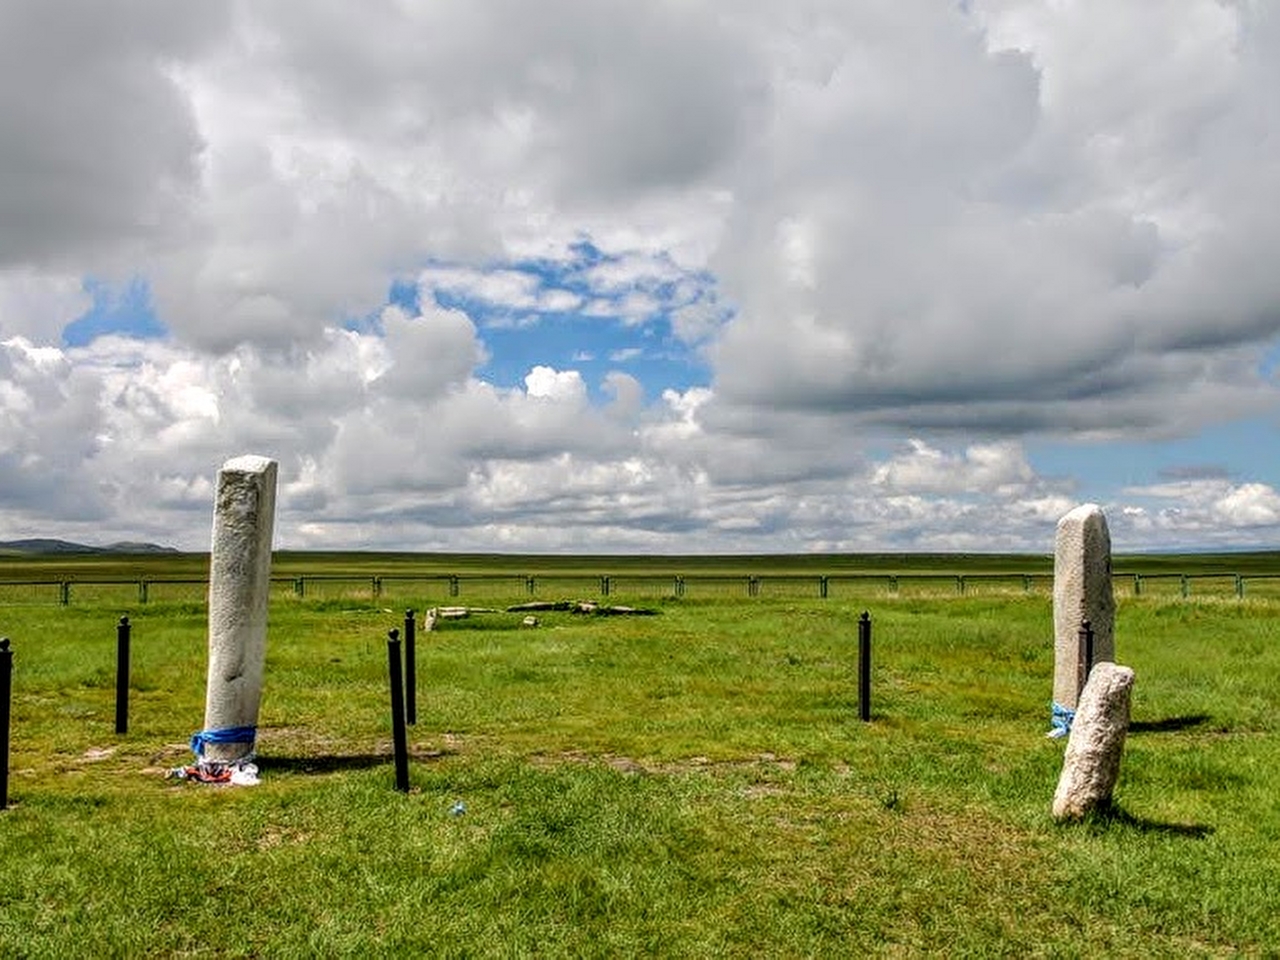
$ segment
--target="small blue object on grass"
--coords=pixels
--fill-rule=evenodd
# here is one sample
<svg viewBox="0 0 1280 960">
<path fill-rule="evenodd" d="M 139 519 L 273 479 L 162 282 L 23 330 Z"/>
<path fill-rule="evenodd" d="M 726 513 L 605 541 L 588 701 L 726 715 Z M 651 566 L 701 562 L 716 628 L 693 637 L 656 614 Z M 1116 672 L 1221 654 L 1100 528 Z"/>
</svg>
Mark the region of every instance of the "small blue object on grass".
<svg viewBox="0 0 1280 960">
<path fill-rule="evenodd" d="M 461 801 L 456 801 L 451 807 L 449 812 L 451 816 L 456 817 L 462 816 L 466 811 L 465 803 Z"/>
</svg>

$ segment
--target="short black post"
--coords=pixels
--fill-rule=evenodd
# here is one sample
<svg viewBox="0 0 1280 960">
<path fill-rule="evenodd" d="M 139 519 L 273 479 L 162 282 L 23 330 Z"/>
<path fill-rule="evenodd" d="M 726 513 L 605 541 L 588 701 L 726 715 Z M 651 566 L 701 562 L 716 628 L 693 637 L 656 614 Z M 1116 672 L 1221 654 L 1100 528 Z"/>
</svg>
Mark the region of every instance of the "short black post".
<svg viewBox="0 0 1280 960">
<path fill-rule="evenodd" d="M 416 725 L 416 653 L 415 649 L 416 629 L 415 611 L 411 608 L 406 610 L 404 624 L 405 663 L 404 670 L 406 710 L 406 722 L 410 725 Z"/>
<path fill-rule="evenodd" d="M 127 616 L 121 616 L 117 626 L 117 651 L 115 730 L 116 734 L 126 734 L 128 729 L 128 709 L 130 662 L 130 639 L 131 627 Z"/>
<path fill-rule="evenodd" d="M 388 655 L 396 790 L 407 793 L 409 789 L 408 763 L 400 648 L 399 630 L 392 629 L 388 635 Z"/>
<path fill-rule="evenodd" d="M 0 811 L 8 808 L 8 784 L 11 692 L 12 684 L 12 661 L 13 655 L 10 649 L 10 639 L 0 637 Z"/>
<path fill-rule="evenodd" d="M 858 626 L 859 644 L 858 666 L 859 674 L 859 714 L 862 721 L 870 721 L 871 715 L 870 705 L 871 693 L 871 623 L 869 612 L 864 611 L 860 617 Z"/>
<path fill-rule="evenodd" d="M 1084 618 L 1081 623 L 1078 634 L 1079 651 L 1078 656 L 1079 664 L 1078 687 L 1082 691 L 1087 682 L 1093 664 L 1094 646 L 1094 637 L 1090 621 Z"/>
</svg>

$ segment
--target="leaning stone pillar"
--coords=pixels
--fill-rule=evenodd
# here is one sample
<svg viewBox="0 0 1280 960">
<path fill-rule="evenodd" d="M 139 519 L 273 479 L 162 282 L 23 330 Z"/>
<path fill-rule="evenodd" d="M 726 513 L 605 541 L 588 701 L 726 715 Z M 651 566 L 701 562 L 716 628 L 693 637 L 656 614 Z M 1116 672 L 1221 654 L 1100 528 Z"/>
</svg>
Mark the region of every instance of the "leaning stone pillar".
<svg viewBox="0 0 1280 960">
<path fill-rule="evenodd" d="M 1130 719 L 1130 698 L 1135 675 L 1130 668 L 1106 662 L 1096 664 L 1082 693 L 1065 752 L 1063 768 L 1053 801 L 1052 812 L 1056 820 L 1076 820 L 1095 812 L 1105 812 L 1111 805 Z"/>
<path fill-rule="evenodd" d="M 205 728 L 192 738 L 192 747 L 202 764 L 233 764 L 248 760 L 253 755 L 264 670 L 277 469 L 276 461 L 260 456 L 244 456 L 228 460 L 219 471 L 213 525 L 209 594 L 208 661 Z"/>
<path fill-rule="evenodd" d="M 1085 681 L 1079 637 L 1082 622 L 1088 620 L 1093 632 L 1093 663 L 1114 660 L 1114 621 L 1115 605 L 1111 579 L 1111 543 L 1105 516 L 1097 504 L 1083 504 L 1068 513 L 1058 521 L 1055 540 L 1054 603 L 1055 665 L 1052 711 L 1054 728 L 1050 736 L 1065 736 L 1069 731 L 1080 693 Z"/>
</svg>

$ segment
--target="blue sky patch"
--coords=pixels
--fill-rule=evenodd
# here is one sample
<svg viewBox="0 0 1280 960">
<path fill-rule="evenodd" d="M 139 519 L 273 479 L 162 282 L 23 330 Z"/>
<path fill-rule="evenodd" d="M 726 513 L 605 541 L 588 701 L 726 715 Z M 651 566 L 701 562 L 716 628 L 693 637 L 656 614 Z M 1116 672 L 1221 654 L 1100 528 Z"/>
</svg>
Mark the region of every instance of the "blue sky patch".
<svg viewBox="0 0 1280 960">
<path fill-rule="evenodd" d="M 670 388 L 682 390 L 709 383 L 710 371 L 698 347 L 731 313 L 717 298 L 714 279 L 708 272 L 684 270 L 665 254 L 635 253 L 607 254 L 585 239 L 571 247 L 569 259 L 516 260 L 489 264 L 484 269 L 436 261 L 424 269 L 413 292 L 403 282 L 392 286 L 388 300 L 407 309 L 429 302 L 466 313 L 476 325 L 491 358 L 476 374 L 500 387 L 523 387 L 525 375 L 536 365 L 579 371 L 596 401 L 609 398 L 600 388 L 608 372 L 623 371 L 642 381 L 651 398 Z M 711 319 L 700 324 L 676 323 L 678 312 L 693 310 Z"/>
<path fill-rule="evenodd" d="M 64 347 L 77 347 L 86 345 L 98 337 L 110 334 L 119 334 L 139 339 L 159 339 L 166 335 L 167 329 L 156 316 L 148 282 L 140 277 L 135 277 L 122 286 L 118 287 L 96 277 L 85 277 L 82 288 L 94 298 L 91 308 L 64 328 L 62 338 Z"/>
</svg>

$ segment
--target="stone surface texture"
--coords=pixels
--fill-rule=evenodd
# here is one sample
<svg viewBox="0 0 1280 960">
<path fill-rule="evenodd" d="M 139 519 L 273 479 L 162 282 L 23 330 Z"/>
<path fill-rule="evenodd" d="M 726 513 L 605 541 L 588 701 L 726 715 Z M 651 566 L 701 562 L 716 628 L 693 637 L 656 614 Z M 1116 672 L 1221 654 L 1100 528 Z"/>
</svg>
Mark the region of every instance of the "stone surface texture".
<svg viewBox="0 0 1280 960">
<path fill-rule="evenodd" d="M 1079 634 L 1082 621 L 1088 619 L 1093 629 L 1093 663 L 1114 660 L 1114 627 L 1115 605 L 1111 579 L 1111 543 L 1105 515 L 1097 504 L 1083 504 L 1060 518 L 1056 529 L 1053 602 L 1055 645 L 1054 702 L 1072 711 L 1076 708 L 1081 685 Z"/>
<path fill-rule="evenodd" d="M 277 472 L 277 462 L 261 456 L 244 456 L 228 460 L 219 471 L 213 525 L 209 595 L 208 666 L 205 730 L 257 725 L 264 671 Z M 253 749 L 253 743 L 207 744 L 204 759 L 215 762 L 230 762 L 247 756 Z"/>
<path fill-rule="evenodd" d="M 1133 669 L 1108 662 L 1095 663 L 1080 699 L 1065 751 L 1062 773 L 1053 799 L 1052 812 L 1056 820 L 1080 819 L 1090 812 L 1103 810 L 1110 804 L 1119 773 L 1123 748 L 1129 725 L 1131 692 L 1134 681 Z"/>
</svg>

